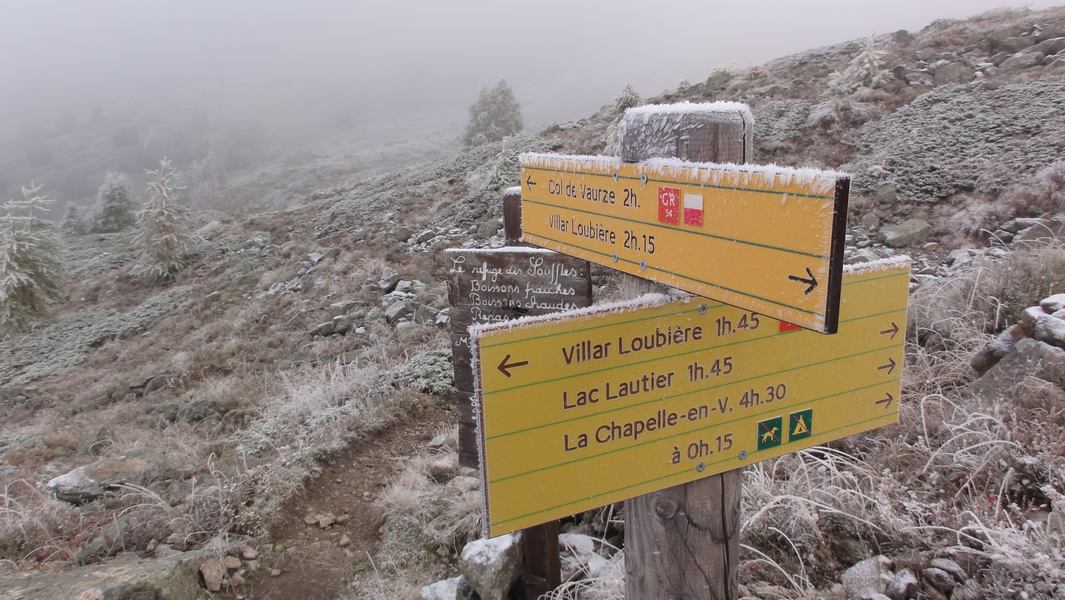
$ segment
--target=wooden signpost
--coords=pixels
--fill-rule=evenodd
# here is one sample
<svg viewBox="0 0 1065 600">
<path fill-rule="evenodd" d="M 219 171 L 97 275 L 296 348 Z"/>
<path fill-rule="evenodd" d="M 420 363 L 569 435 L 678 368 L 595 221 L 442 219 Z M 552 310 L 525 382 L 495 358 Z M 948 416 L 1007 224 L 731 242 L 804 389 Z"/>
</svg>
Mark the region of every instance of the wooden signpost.
<svg viewBox="0 0 1065 600">
<path fill-rule="evenodd" d="M 523 240 L 534 244 L 825 333 L 835 333 L 838 321 L 839 295 L 849 177 L 834 172 L 685 162 L 666 158 L 625 164 L 616 158 L 533 154 L 521 155 Z"/>
<path fill-rule="evenodd" d="M 449 249 L 444 251 L 450 307 L 450 320 L 459 427 L 459 457 L 461 465 L 476 467 L 478 462 L 472 399 L 474 387 L 468 331 L 470 325 L 496 323 L 529 315 L 542 315 L 591 305 L 591 282 L 589 265 L 586 261 L 538 248 L 520 247 L 506 247 L 497 249 Z"/>
<path fill-rule="evenodd" d="M 897 415 L 909 279 L 909 262 L 899 261 L 845 274 L 839 333 L 830 337 L 804 330 L 759 314 L 699 298 L 676 300 L 658 297 L 547 316 L 513 325 L 487 325 L 474 329 L 475 352 L 480 358 L 481 419 L 488 535 L 498 535 L 749 464 L 895 422 Z"/>
<path fill-rule="evenodd" d="M 752 118 L 745 106 L 730 103 L 628 109 L 619 129 L 622 158 L 523 154 L 520 194 L 505 201 L 506 235 L 580 260 L 584 267 L 569 284 L 588 281 L 588 261 L 688 291 L 574 310 L 563 304 L 589 305 L 592 295 L 559 292 L 559 280 L 536 281 L 543 273 L 503 267 L 490 251 L 450 250 L 449 285 L 462 434 L 468 450 L 475 416 L 487 536 L 525 529 L 526 576 L 557 572 L 557 519 L 624 499 L 627 599 L 735 599 L 739 549 L 738 530 L 742 467 L 897 421 L 909 276 L 908 259 L 888 260 L 844 272 L 842 261 L 849 177 L 835 172 L 740 165 L 750 160 Z M 526 304 L 511 304 L 522 289 L 555 292 Z M 506 260 L 530 261 L 535 250 L 508 249 Z M 514 277 L 497 288 L 485 286 L 488 277 Z M 526 591 L 541 594 L 548 577 Z M 473 395 L 477 410 L 462 407 Z"/>
</svg>

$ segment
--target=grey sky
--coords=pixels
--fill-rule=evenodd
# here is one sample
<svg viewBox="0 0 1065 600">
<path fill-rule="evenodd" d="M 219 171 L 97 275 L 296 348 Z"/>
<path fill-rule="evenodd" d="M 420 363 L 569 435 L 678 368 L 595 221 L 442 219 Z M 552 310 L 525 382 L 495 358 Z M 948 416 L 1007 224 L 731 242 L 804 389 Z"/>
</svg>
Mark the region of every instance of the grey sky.
<svg viewBox="0 0 1065 600">
<path fill-rule="evenodd" d="M 377 2 L 246 0 L 185 0 L 166 2 L 147 0 L 0 0 L 0 71 L 5 91 L 0 100 L 0 129 L 22 123 L 31 113 L 53 121 L 65 111 L 82 114 L 95 104 L 124 111 L 123 104 L 140 112 L 196 104 L 213 113 L 239 115 L 248 111 L 284 120 L 293 111 L 430 111 L 459 120 L 479 88 L 504 77 L 510 80 L 533 126 L 584 115 L 606 101 L 631 81 L 643 95 L 655 94 L 683 79 L 700 81 L 716 66 L 745 66 L 799 50 L 902 28 L 917 29 L 937 18 L 964 17 L 1002 5 L 1044 7 L 1054 2 L 1012 2 L 1008 0 L 900 0 L 869 2 L 850 0 L 786 0 L 731 2 L 660 0 L 542 0 L 518 3 L 498 0 Z"/>
</svg>

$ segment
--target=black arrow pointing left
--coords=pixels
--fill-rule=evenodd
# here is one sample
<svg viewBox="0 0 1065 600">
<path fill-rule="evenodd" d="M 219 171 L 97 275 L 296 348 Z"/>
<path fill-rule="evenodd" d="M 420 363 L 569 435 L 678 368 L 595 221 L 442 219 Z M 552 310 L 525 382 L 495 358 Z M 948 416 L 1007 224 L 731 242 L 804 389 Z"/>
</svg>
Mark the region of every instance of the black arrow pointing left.
<svg viewBox="0 0 1065 600">
<path fill-rule="evenodd" d="M 527 361 L 517 361 L 512 363 L 508 363 L 512 355 L 507 354 L 499 364 L 497 369 L 501 372 L 508 378 L 512 376 L 510 370 L 514 368 L 524 366 L 530 363 Z"/>
<path fill-rule="evenodd" d="M 527 180 L 526 183 L 527 187 L 531 189 L 531 188 L 535 186 L 536 184 L 531 178 L 531 176 L 527 176 Z"/>
<path fill-rule="evenodd" d="M 809 268 L 805 269 L 807 277 L 805 278 L 800 275 L 788 275 L 789 280 L 805 284 L 808 286 L 805 291 L 805 295 L 809 295 L 817 286 L 818 282 L 816 278 Z"/>
</svg>

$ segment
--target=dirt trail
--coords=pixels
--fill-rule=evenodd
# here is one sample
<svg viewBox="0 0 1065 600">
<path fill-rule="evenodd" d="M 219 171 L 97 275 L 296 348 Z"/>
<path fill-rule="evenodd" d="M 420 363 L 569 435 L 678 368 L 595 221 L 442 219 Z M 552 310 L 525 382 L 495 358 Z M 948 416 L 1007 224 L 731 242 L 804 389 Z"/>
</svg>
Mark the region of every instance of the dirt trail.
<svg viewBox="0 0 1065 600">
<path fill-rule="evenodd" d="M 271 526 L 271 540 L 276 551 L 263 547 L 258 572 L 249 575 L 247 583 L 231 591 L 229 598 L 255 600 L 304 599 L 309 600 L 335 599 L 346 591 L 353 574 L 373 570 L 370 559 L 378 542 L 381 517 L 372 500 L 405 460 L 420 449 L 452 419 L 451 411 L 442 407 L 433 407 L 392 426 L 373 437 L 355 442 L 346 450 L 330 459 L 317 479 L 308 482 L 304 491 L 290 500 Z M 306 516 L 332 513 L 339 521 L 326 529 L 305 523 Z M 339 542 L 345 536 L 351 541 L 342 547 Z M 271 569 L 280 569 L 280 575 L 271 575 Z"/>
</svg>

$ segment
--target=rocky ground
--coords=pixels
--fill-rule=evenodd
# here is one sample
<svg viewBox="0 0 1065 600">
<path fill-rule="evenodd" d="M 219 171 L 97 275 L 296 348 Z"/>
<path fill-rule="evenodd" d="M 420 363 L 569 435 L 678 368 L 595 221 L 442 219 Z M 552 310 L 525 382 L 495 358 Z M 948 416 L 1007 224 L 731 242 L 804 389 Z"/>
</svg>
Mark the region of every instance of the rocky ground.
<svg viewBox="0 0 1065 600">
<path fill-rule="evenodd" d="M 458 467 L 453 448 L 447 299 L 436 254 L 446 247 L 501 244 L 499 191 L 517 181 L 517 155 L 525 150 L 599 154 L 607 148 L 620 111 L 612 104 L 584 119 L 384 172 L 376 160 L 351 173 L 328 154 L 262 168 L 300 184 L 275 190 L 261 205 L 299 207 L 242 218 L 219 212 L 197 212 L 197 260 L 168 287 L 154 287 L 131 276 L 128 235 L 93 235 L 67 240 L 65 300 L 34 332 L 0 341 L 0 597 L 32 598 L 84 592 L 84 597 L 404 598 L 505 598 L 515 584 L 516 540 L 478 541 L 479 499 L 475 475 Z M 746 595 L 763 598 L 1065 598 L 1063 544 L 1065 392 L 1061 290 L 1065 289 L 1065 255 L 1058 244 L 1065 222 L 1065 167 L 1055 164 L 1065 148 L 1065 9 L 1040 12 L 1004 12 L 876 37 L 886 75 L 880 85 L 841 92 L 825 85 L 866 43 L 862 40 L 821 48 L 739 71 L 720 71 L 647 101 L 742 100 L 754 109 L 756 160 L 847 169 L 855 174 L 846 262 L 857 264 L 905 252 L 915 259 L 901 425 L 753 467 L 746 473 L 743 580 Z M 618 598 L 624 582 L 621 507 L 607 507 L 564 522 L 565 585 L 556 598 Z M 597 270 L 597 298 L 619 294 L 619 281 Z M 409 147 L 397 142 L 393 154 L 411 160 Z M 262 195 L 262 180 L 242 193 Z"/>
</svg>

